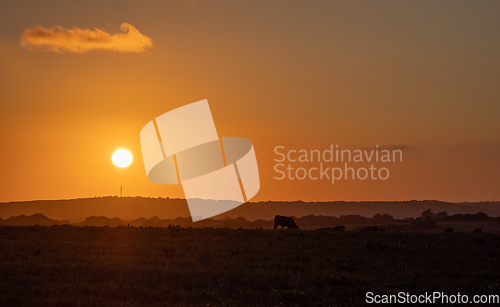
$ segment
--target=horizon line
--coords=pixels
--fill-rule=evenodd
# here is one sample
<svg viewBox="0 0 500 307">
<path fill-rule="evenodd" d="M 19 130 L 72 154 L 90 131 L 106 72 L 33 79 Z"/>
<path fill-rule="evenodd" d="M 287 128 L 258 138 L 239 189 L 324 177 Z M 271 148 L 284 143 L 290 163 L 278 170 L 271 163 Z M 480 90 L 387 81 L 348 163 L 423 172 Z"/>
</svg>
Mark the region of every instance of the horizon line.
<svg viewBox="0 0 500 307">
<path fill-rule="evenodd" d="M 243 204 L 252 203 L 278 202 L 289 203 L 297 202 L 308 203 L 332 203 L 337 202 L 356 203 L 371 202 L 375 203 L 394 202 L 439 202 L 457 204 L 480 203 L 489 203 L 491 202 L 496 203 L 500 202 L 500 200 L 494 200 L 458 201 L 450 201 L 434 199 L 412 199 L 410 200 L 315 200 L 273 200 L 251 201 L 246 202 Z M 186 200 L 186 198 L 157 197 L 145 196 L 128 196 L 109 195 L 105 196 L 84 197 L 74 198 L 48 199 L 17 200 L 7 201 L 0 201 L 0 204 L 17 203 L 29 202 L 48 201 L 60 201 L 83 200 L 97 199 L 108 198 L 136 198 L 164 200 Z"/>
</svg>

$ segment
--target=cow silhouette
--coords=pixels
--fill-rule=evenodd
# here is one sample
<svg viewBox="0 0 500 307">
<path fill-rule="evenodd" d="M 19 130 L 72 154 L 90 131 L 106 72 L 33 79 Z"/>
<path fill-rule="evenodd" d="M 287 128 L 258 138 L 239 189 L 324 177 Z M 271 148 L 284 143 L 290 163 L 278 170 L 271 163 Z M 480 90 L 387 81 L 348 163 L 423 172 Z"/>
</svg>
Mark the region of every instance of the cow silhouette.
<svg viewBox="0 0 500 307">
<path fill-rule="evenodd" d="M 475 233 L 482 233 L 482 229 L 480 228 L 478 229 L 476 229 L 472 232 Z"/>
<path fill-rule="evenodd" d="M 332 229 L 335 231 L 345 231 L 345 226 L 341 225 L 339 226 L 337 226 Z"/>
<path fill-rule="evenodd" d="M 448 228 L 444 230 L 444 233 L 453 233 L 453 228 Z"/>
<path fill-rule="evenodd" d="M 274 219 L 274 229 L 277 229 L 278 226 L 281 226 L 283 229 L 286 225 L 289 229 L 299 229 L 294 220 L 292 217 L 288 217 L 284 216 L 276 215 Z"/>
<path fill-rule="evenodd" d="M 370 227 L 365 227 L 363 228 L 363 232 L 376 232 L 380 229 L 379 228 L 378 226 L 368 226 Z"/>
</svg>

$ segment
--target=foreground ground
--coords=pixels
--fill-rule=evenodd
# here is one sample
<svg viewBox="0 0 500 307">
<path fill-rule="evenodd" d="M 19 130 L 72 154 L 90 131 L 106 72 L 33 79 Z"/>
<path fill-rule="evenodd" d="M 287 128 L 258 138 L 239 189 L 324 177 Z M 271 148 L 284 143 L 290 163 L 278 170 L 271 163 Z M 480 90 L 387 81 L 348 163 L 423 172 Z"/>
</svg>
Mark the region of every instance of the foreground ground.
<svg viewBox="0 0 500 307">
<path fill-rule="evenodd" d="M 118 306 L 178 306 L 191 305 L 240 306 L 244 305 L 285 306 L 358 306 L 364 304 L 366 292 L 393 294 L 403 291 L 413 294 L 437 291 L 447 294 L 500 294 L 500 236 L 495 234 L 443 233 L 374 233 L 288 230 L 206 229 L 179 228 L 87 227 L 58 226 L 54 227 L 16 227 L 0 226 L 0 305 L 9 306 L 23 305 L 42 306 L 90 306 L 95 305 Z"/>
</svg>

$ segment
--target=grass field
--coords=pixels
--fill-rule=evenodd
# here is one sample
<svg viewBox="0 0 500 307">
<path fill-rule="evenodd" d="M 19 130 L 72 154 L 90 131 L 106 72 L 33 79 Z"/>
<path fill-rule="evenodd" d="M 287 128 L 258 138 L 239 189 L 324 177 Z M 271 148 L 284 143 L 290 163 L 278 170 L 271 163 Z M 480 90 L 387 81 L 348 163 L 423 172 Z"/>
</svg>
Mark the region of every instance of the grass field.
<svg viewBox="0 0 500 307">
<path fill-rule="evenodd" d="M 165 228 L 40 226 L 28 227 L 1 226 L 0 234 L 0 306 L 30 305 L 35 306 L 183 306 L 187 305 L 202 306 L 357 306 L 365 304 L 365 294 L 369 291 L 381 294 L 395 294 L 401 290 L 415 294 L 438 291 L 450 294 L 500 294 L 500 236 L 495 234 L 443 233 L 381 233 L 280 230 L 206 228 L 198 229 L 174 227 Z"/>
</svg>

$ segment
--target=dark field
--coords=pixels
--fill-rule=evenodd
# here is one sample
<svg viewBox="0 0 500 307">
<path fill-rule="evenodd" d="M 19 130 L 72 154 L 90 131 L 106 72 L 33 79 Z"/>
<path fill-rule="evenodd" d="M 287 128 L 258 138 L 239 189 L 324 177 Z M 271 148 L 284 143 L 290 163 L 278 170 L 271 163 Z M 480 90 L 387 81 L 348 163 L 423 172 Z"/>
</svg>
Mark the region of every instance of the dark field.
<svg viewBox="0 0 500 307">
<path fill-rule="evenodd" d="M 369 291 L 379 294 L 396 294 L 400 291 L 416 294 L 437 291 L 447 294 L 500 294 L 500 236 L 493 234 L 443 233 L 381 233 L 281 230 L 261 230 L 213 228 L 194 229 L 190 228 L 78 227 L 65 226 L 45 227 L 18 227 L 0 226 L 0 305 L 7 306 L 27 305 L 36 306 L 152 306 L 156 305 L 173 306 L 195 305 L 236 306 L 248 305 L 265 306 L 357 306 L 365 304 L 365 294 Z"/>
</svg>

